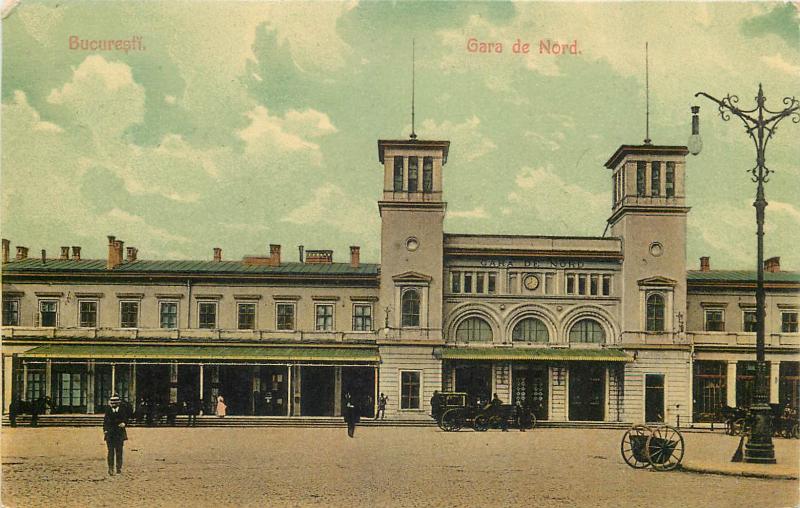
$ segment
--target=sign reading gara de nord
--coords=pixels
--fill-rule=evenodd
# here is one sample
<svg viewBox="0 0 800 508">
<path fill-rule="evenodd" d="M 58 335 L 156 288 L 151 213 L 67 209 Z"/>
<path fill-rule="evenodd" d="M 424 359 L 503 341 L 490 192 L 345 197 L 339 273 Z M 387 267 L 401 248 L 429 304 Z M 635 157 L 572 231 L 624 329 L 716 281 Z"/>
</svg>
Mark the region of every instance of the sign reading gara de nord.
<svg viewBox="0 0 800 508">
<path fill-rule="evenodd" d="M 552 269 L 581 269 L 585 267 L 585 262 L 581 260 L 573 260 L 552 258 L 544 259 L 528 259 L 520 260 L 487 258 L 480 261 L 480 265 L 484 267 L 513 268 Z"/>
</svg>

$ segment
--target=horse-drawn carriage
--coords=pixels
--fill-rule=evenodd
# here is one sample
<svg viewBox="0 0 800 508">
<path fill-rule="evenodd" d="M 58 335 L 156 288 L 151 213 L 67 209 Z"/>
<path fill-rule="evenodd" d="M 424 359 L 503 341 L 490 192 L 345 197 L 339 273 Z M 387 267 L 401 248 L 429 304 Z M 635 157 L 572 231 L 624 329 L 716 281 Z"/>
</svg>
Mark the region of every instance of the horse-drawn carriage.
<svg viewBox="0 0 800 508">
<path fill-rule="evenodd" d="M 684 441 L 682 435 L 676 428 L 666 425 L 649 426 L 645 425 L 634 425 L 624 433 L 621 443 L 621 454 L 626 463 L 633 468 L 642 468 L 651 467 L 658 471 L 666 471 L 676 469 L 680 464 L 684 455 Z"/>
<path fill-rule="evenodd" d="M 457 431 L 466 427 L 471 427 L 476 431 L 486 431 L 493 427 L 505 430 L 512 426 L 523 430 L 534 428 L 536 423 L 535 415 L 528 409 L 517 405 L 499 404 L 490 402 L 486 404 L 476 403 L 472 404 L 468 403 L 467 393 L 459 392 L 445 392 L 439 394 L 439 402 L 433 404 L 432 413 L 441 429 L 448 432 Z"/>
<path fill-rule="evenodd" d="M 797 411 L 789 406 L 782 404 L 770 404 L 772 412 L 772 421 L 773 433 L 775 437 L 794 438 L 800 437 L 800 421 Z M 728 435 L 737 435 L 748 434 L 752 426 L 752 419 L 748 410 L 744 408 L 736 408 L 728 406 L 724 406 L 721 410 L 721 414 L 725 420 L 725 430 Z"/>
</svg>

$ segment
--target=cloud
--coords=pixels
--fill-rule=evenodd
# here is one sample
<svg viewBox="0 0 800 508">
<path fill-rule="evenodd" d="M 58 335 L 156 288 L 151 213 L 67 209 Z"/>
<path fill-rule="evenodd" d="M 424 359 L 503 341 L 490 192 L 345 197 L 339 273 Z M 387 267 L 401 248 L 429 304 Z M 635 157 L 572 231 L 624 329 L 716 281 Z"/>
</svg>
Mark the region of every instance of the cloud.
<svg viewBox="0 0 800 508">
<path fill-rule="evenodd" d="M 770 201 L 767 210 L 777 213 L 785 215 L 793 221 L 798 224 L 800 224 L 800 210 L 795 206 L 791 204 L 783 202 L 777 201 Z"/>
<path fill-rule="evenodd" d="M 6 106 L 4 104 L 4 109 L 11 108 L 16 108 L 19 110 L 18 114 L 24 117 L 29 126 L 32 131 L 46 132 L 51 133 L 60 133 L 64 131 L 61 127 L 54 123 L 46 121 L 42 121 L 39 112 L 32 107 L 28 102 L 25 92 L 17 90 L 14 93 L 14 101 L 10 104 Z"/>
<path fill-rule="evenodd" d="M 471 210 L 455 211 L 451 211 L 447 212 L 447 217 L 450 218 L 480 219 L 486 219 L 490 217 L 483 206 L 479 206 Z"/>
<path fill-rule="evenodd" d="M 246 151 L 252 154 L 261 154 L 276 151 L 283 153 L 290 152 L 307 152 L 315 164 L 320 166 L 322 158 L 319 145 L 306 139 L 306 137 L 320 137 L 337 131 L 326 114 L 310 109 L 303 111 L 290 110 L 283 117 L 271 115 L 266 107 L 260 105 L 245 114 L 250 120 L 250 124 L 238 132 L 239 137 L 246 142 Z"/>
<path fill-rule="evenodd" d="M 769 67 L 796 77 L 800 77 L 800 65 L 794 65 L 788 62 L 780 54 L 776 54 L 771 56 L 762 56 L 761 61 L 765 63 Z"/>
<path fill-rule="evenodd" d="M 800 38 L 800 19 L 797 6 L 791 2 L 784 2 L 786 3 L 776 5 L 769 11 L 761 15 L 748 19 L 742 21 L 740 27 L 742 34 L 752 37 L 762 37 L 769 34 L 775 35 L 781 38 L 789 44 L 792 48 L 796 49 Z"/>
<path fill-rule="evenodd" d="M 459 150 L 456 156 L 463 157 L 468 163 L 496 150 L 497 146 L 492 140 L 480 132 L 481 120 L 475 115 L 459 124 L 446 120 L 438 124 L 432 119 L 425 119 L 417 130 L 423 138 L 434 139 L 450 139 L 453 145 L 458 145 Z M 410 133 L 410 124 L 406 128 Z"/>
<path fill-rule="evenodd" d="M 313 191 L 311 199 L 304 204 L 290 211 L 281 221 L 293 224 L 330 226 L 339 231 L 363 235 L 370 234 L 375 234 L 379 223 L 375 209 L 374 202 L 367 198 L 355 198 L 349 195 L 340 187 L 331 183 L 326 183 Z"/>
</svg>

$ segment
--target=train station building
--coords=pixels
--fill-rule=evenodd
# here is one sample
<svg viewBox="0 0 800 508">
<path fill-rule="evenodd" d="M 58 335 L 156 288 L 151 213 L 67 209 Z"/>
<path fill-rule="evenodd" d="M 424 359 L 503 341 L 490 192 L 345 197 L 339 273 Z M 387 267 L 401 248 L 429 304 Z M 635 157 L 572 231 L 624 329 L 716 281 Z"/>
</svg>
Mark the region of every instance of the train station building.
<svg viewBox="0 0 800 508">
<path fill-rule="evenodd" d="M 166 261 L 139 259 L 138 250 L 109 235 L 107 259 L 83 259 L 80 247 L 62 247 L 58 256 L 30 255 L 27 248 L 3 240 L 3 412 L 12 401 L 51 397 L 54 413 L 89 414 L 101 412 L 113 391 L 135 406 L 150 401 L 160 404 L 200 403 L 204 414 L 213 414 L 217 396 L 224 396 L 230 416 L 327 417 L 340 416 L 344 395 L 350 393 L 367 417 L 374 415 L 380 392 L 388 396 L 386 418 L 396 420 L 429 420 L 431 395 L 437 390 L 466 392 L 471 401 L 487 400 L 496 392 L 505 402 L 530 404 L 539 420 L 554 422 L 665 422 L 684 425 L 719 420 L 722 406 L 749 406 L 753 386 L 755 271 L 712 270 L 708 257 L 691 269 L 686 263 L 686 147 L 657 145 L 622 145 L 604 164 L 614 193 L 605 234 L 596 237 L 445 233 L 446 207 L 442 177 L 450 148 L 449 140 L 378 140 L 378 160 L 383 173 L 383 195 L 376 207 L 381 219 L 381 264 L 362 263 L 358 246 L 351 247 L 347 262 L 334 262 L 333 251 L 270 247 L 263 254 L 227 261 L 218 247 L 206 261 Z M 800 335 L 798 331 L 800 273 L 782 270 L 778 258 L 767 260 L 767 359 L 770 363 L 770 401 L 798 406 L 800 380 Z"/>
</svg>

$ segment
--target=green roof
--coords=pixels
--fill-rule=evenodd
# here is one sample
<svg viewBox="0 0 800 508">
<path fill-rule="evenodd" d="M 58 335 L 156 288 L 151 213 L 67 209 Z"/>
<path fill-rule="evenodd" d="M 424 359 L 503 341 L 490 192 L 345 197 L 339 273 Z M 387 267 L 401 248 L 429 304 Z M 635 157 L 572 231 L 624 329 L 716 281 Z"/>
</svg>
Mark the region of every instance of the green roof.
<svg viewBox="0 0 800 508">
<path fill-rule="evenodd" d="M 713 281 L 718 282 L 750 282 L 755 283 L 757 280 L 757 272 L 754 270 L 722 270 L 696 271 L 692 270 L 687 272 L 687 282 L 709 282 Z M 765 282 L 800 282 L 800 272 L 785 271 L 779 272 L 764 272 L 764 278 Z"/>
<path fill-rule="evenodd" d="M 35 272 L 110 273 L 179 273 L 202 274 L 269 274 L 314 275 L 378 275 L 379 264 L 362 264 L 358 267 L 353 267 L 348 263 L 336 263 L 324 264 L 291 262 L 282 263 L 278 266 L 252 265 L 239 261 L 197 261 L 167 260 L 159 261 L 139 260 L 131 262 L 124 262 L 112 270 L 106 270 L 106 260 L 89 259 L 85 260 L 48 260 L 43 264 L 41 259 L 29 258 L 25 260 L 13 260 L 3 265 L 3 272 L 26 273 Z"/>
<path fill-rule="evenodd" d="M 595 349 L 583 348 L 522 348 L 514 347 L 510 348 L 504 347 L 446 347 L 439 351 L 440 358 L 444 360 L 488 360 L 509 361 L 520 360 L 588 361 L 601 361 L 624 362 L 633 361 L 624 351 L 617 349 L 599 348 Z"/>
<path fill-rule="evenodd" d="M 169 360 L 275 361 L 340 361 L 377 362 L 381 360 L 376 347 L 281 346 L 185 345 L 122 345 L 52 344 L 37 347 L 19 355 L 22 358 L 104 359 Z"/>
</svg>

